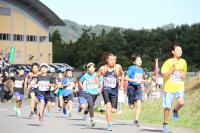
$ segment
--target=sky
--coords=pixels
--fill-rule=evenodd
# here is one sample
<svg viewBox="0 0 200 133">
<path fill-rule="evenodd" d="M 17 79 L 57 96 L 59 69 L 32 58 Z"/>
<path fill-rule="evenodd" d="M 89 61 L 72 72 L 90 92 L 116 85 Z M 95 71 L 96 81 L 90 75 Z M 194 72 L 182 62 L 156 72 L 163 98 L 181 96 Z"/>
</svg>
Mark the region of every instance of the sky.
<svg viewBox="0 0 200 133">
<path fill-rule="evenodd" d="M 93 26 L 99 24 L 118 27 L 138 29 L 144 28 L 147 29 L 154 28 L 168 24 L 172 23 L 176 25 L 187 24 L 191 25 L 192 24 L 200 22 L 200 0 L 39 0 L 42 2 L 54 12 L 62 19 L 68 19 L 76 22 L 79 24 L 84 24 L 89 26 L 91 25 Z"/>
</svg>

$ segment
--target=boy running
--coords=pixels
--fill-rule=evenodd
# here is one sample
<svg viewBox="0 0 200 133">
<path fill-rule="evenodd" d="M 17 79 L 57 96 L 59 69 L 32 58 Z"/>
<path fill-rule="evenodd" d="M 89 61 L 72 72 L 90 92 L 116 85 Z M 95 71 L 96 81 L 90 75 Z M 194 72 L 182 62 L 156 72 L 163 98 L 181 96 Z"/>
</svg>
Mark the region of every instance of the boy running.
<svg viewBox="0 0 200 133">
<path fill-rule="evenodd" d="M 62 92 L 63 90 L 62 85 L 62 81 L 64 78 L 64 76 L 62 72 L 60 71 L 58 74 L 57 85 L 57 89 L 58 103 L 59 110 L 60 112 L 63 107 L 63 101 Z"/>
<path fill-rule="evenodd" d="M 104 101 L 106 105 L 106 117 L 108 125 L 107 131 L 112 131 L 112 113 L 116 112 L 117 111 L 118 95 L 118 88 L 121 88 L 119 89 L 123 90 L 124 78 L 124 72 L 121 66 L 122 65 L 116 64 L 116 57 L 114 54 L 110 53 L 106 56 L 106 60 L 107 64 L 100 67 L 96 76 L 96 82 L 99 83 L 99 76 L 103 75 L 103 84 L 102 95 L 104 99 Z M 121 82 L 120 87 L 118 87 L 119 82 L 118 79 L 119 76 L 121 76 Z"/>
<path fill-rule="evenodd" d="M 76 87 L 78 91 L 77 92 L 78 101 L 79 101 L 78 113 L 81 113 L 82 110 L 84 110 L 84 113 L 83 120 L 87 120 L 88 109 L 87 108 L 87 101 L 85 92 L 84 92 L 82 87 L 80 86 L 79 82 L 81 78 L 86 72 L 85 67 L 81 69 L 83 69 L 83 71 L 79 76 L 76 81 Z"/>
<path fill-rule="evenodd" d="M 55 82 L 53 76 L 47 73 L 48 69 L 48 65 L 46 63 L 42 63 L 40 66 L 41 70 L 41 74 L 40 75 L 39 74 L 37 78 L 38 90 L 38 99 L 40 103 L 39 117 L 39 121 L 43 122 L 44 121 L 43 119 L 45 106 L 48 105 L 46 106 L 51 106 L 51 99 L 50 90 L 51 86 L 54 86 Z"/>
<path fill-rule="evenodd" d="M 141 68 L 142 63 L 142 59 L 141 59 L 140 55 L 135 54 L 131 57 L 134 65 L 132 65 L 128 68 L 126 78 L 125 78 L 128 82 L 128 88 L 127 93 L 129 106 L 132 110 L 134 105 L 136 102 L 136 117 L 133 123 L 134 126 L 139 127 L 139 119 L 141 111 L 142 93 L 142 87 L 141 83 L 143 82 L 144 72 L 143 68 Z"/>
<path fill-rule="evenodd" d="M 30 115 L 28 116 L 32 117 L 36 115 L 37 113 L 37 94 L 38 90 L 37 81 L 37 76 L 40 74 L 39 69 L 39 64 L 37 63 L 33 63 L 32 65 L 32 69 L 30 73 L 27 76 L 25 81 L 27 82 L 25 84 L 26 86 L 28 81 L 29 83 L 28 88 L 30 92 L 31 100 L 31 108 Z"/>
<path fill-rule="evenodd" d="M 17 75 L 13 77 L 12 78 L 13 82 L 14 80 L 14 94 L 16 98 L 16 106 L 14 108 L 15 111 L 17 116 L 21 116 L 22 100 L 23 102 L 24 94 L 24 85 L 26 76 L 23 68 L 21 66 L 18 71 L 18 75 Z"/>
<path fill-rule="evenodd" d="M 63 106 L 63 114 L 68 117 L 71 117 L 72 113 L 73 101 L 73 94 L 75 86 L 75 83 L 73 77 L 73 73 L 71 69 L 67 69 L 66 72 L 66 78 L 63 79 L 62 84 L 63 90 L 61 94 L 63 98 L 64 103 Z M 67 105 L 68 111 L 66 108 Z"/>
<path fill-rule="evenodd" d="M 178 114 L 179 110 L 183 107 L 184 103 L 184 80 L 186 77 L 187 68 L 187 64 L 185 60 L 181 58 L 182 54 L 182 50 L 181 46 L 178 45 L 180 44 L 175 44 L 177 45 L 174 45 L 172 50 L 173 58 L 171 58 L 165 61 L 161 69 L 161 72 L 164 79 L 164 89 L 163 100 L 164 114 L 163 133 L 169 133 L 168 118 L 170 109 L 171 109 L 174 98 L 176 98 L 178 102 L 176 107 L 173 110 L 173 117 L 174 121 L 177 121 L 179 117 Z"/>
</svg>

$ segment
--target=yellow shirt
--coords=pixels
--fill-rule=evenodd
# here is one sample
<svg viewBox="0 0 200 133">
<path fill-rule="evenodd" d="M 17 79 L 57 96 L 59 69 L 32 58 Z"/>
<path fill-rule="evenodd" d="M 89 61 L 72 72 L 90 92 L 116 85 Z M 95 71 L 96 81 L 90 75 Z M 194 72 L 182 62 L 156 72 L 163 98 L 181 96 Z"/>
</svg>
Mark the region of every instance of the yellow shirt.
<svg viewBox="0 0 200 133">
<path fill-rule="evenodd" d="M 187 70 L 187 64 L 185 60 L 184 59 L 180 59 L 176 62 L 175 67 L 175 71 L 167 77 L 165 78 L 164 79 L 164 92 L 171 92 L 173 93 L 179 91 L 184 91 L 184 79 L 182 79 L 182 72 L 186 72 Z M 174 59 L 172 58 L 167 60 L 166 60 L 161 69 L 161 71 L 164 75 L 164 73 L 168 73 L 172 68 L 174 63 Z"/>
</svg>

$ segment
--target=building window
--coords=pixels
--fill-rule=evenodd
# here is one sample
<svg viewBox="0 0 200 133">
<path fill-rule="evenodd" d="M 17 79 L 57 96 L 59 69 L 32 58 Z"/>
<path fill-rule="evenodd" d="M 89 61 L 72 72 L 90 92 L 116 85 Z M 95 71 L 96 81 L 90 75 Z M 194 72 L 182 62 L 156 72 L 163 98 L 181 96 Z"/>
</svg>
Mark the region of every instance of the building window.
<svg viewBox="0 0 200 133">
<path fill-rule="evenodd" d="M 14 41 L 24 41 L 24 36 L 22 35 L 14 34 Z"/>
<path fill-rule="evenodd" d="M 10 34 L 4 34 L 0 33 L 0 40 L 10 40 Z"/>
<path fill-rule="evenodd" d="M 27 35 L 27 41 L 36 42 L 38 40 L 36 38 L 38 37 L 31 35 Z"/>
<path fill-rule="evenodd" d="M 46 41 L 47 37 L 48 36 L 40 36 L 39 39 L 40 42 L 42 42 Z"/>
<path fill-rule="evenodd" d="M 10 8 L 0 7 L 0 15 L 9 16 L 11 15 L 11 9 Z"/>
<path fill-rule="evenodd" d="M 46 42 L 47 40 L 47 36 L 41 36 L 27 35 L 14 34 L 13 36 L 13 40 L 16 41 L 24 41 L 26 37 L 26 41 L 31 42 Z M 0 40 L 11 40 L 11 34 L 0 33 Z"/>
</svg>

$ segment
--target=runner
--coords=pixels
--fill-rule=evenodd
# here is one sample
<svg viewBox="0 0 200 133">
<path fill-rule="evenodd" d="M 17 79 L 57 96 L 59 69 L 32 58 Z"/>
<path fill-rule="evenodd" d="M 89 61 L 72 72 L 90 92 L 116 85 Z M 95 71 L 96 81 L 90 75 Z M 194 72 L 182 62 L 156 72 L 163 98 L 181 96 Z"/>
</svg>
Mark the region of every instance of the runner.
<svg viewBox="0 0 200 133">
<path fill-rule="evenodd" d="M 95 79 L 98 84 L 99 80 L 98 79 L 101 74 L 103 77 L 103 88 L 102 93 L 104 100 L 104 101 L 106 105 L 106 117 L 108 125 L 107 131 L 112 131 L 112 113 L 116 112 L 117 108 L 118 98 L 118 89 L 119 87 L 122 91 L 123 90 L 124 78 L 124 73 L 122 68 L 121 65 L 117 64 L 116 63 L 116 57 L 114 54 L 110 53 L 106 56 L 106 60 L 107 64 L 100 67 L 96 76 L 96 79 Z M 121 76 L 121 85 L 122 86 L 118 87 L 119 82 L 118 81 L 118 77 Z"/>
<path fill-rule="evenodd" d="M 87 105 L 88 107 L 87 102 L 86 95 L 79 83 L 79 82 L 81 78 L 85 73 L 86 69 L 86 68 L 85 64 L 83 68 L 82 66 L 82 72 L 79 76 L 76 81 L 76 87 L 78 91 L 77 92 L 78 101 L 79 101 L 78 113 L 79 113 L 83 112 L 81 111 L 84 110 L 84 113 L 83 120 L 87 120 L 87 116 L 88 112 Z"/>
<path fill-rule="evenodd" d="M 90 115 L 91 126 L 93 127 L 95 126 L 94 115 L 94 105 L 96 100 L 99 93 L 100 91 L 101 93 L 100 89 L 102 89 L 102 80 L 103 82 L 102 76 L 99 80 L 100 85 L 96 83 L 95 78 L 97 73 L 95 71 L 95 67 L 94 63 L 89 63 L 87 64 L 88 72 L 84 74 L 81 78 L 79 83 L 80 83 L 81 88 L 83 88 L 83 90 L 86 94 L 86 97 L 88 106 L 88 110 Z"/>
<path fill-rule="evenodd" d="M 31 108 L 30 115 L 28 116 L 32 117 L 36 115 L 37 113 L 37 100 L 38 102 L 37 97 L 38 88 L 37 83 L 37 76 L 40 74 L 39 69 L 39 64 L 37 63 L 32 63 L 32 68 L 31 72 L 27 75 L 25 82 L 25 89 L 27 85 L 28 81 L 29 82 L 28 89 L 29 89 L 31 98 Z"/>
<path fill-rule="evenodd" d="M 41 70 L 41 74 L 37 76 L 38 80 L 37 82 L 38 86 L 38 99 L 40 103 L 39 117 L 39 121 L 43 122 L 44 121 L 43 117 L 44 119 L 44 110 L 46 105 L 51 106 L 51 102 L 50 89 L 51 86 L 55 86 L 55 82 L 53 76 L 47 73 L 48 69 L 48 65 L 46 63 L 42 63 L 40 66 Z"/>
<path fill-rule="evenodd" d="M 62 72 L 60 71 L 58 74 L 57 85 L 58 89 L 57 89 L 58 103 L 59 111 L 61 111 L 63 107 L 63 101 L 62 92 L 63 90 L 62 85 L 62 81 L 64 78 L 64 76 Z"/>
<path fill-rule="evenodd" d="M 139 119 L 141 111 L 142 93 L 142 82 L 144 82 L 144 72 L 143 68 L 141 68 L 142 63 L 142 59 L 141 59 L 140 55 L 136 54 L 133 54 L 131 58 L 134 65 L 132 65 L 128 68 L 126 77 L 125 78 L 128 82 L 129 83 L 127 93 L 129 106 L 132 110 L 136 102 L 136 117 L 133 123 L 134 126 L 139 127 Z"/>
<path fill-rule="evenodd" d="M 21 66 L 18 70 L 18 75 L 17 75 L 13 77 L 10 78 L 14 81 L 14 93 L 16 100 L 16 106 L 14 107 L 14 111 L 15 111 L 17 116 L 21 116 L 22 100 L 23 102 L 24 94 L 24 85 L 26 76 L 23 68 Z"/>
<path fill-rule="evenodd" d="M 178 44 L 177 44 L 173 46 L 172 50 L 173 58 L 171 58 L 165 61 L 161 69 L 161 72 L 164 79 L 164 90 L 163 99 L 164 115 L 163 132 L 165 133 L 169 133 L 168 118 L 170 109 L 171 109 L 174 98 L 177 98 L 178 104 L 177 102 L 177 106 L 173 109 L 173 117 L 174 121 L 177 121 L 179 117 L 178 115 L 178 111 L 183 107 L 184 103 L 184 79 L 186 78 L 187 64 L 185 60 L 181 58 L 182 54 L 182 49 L 180 45 Z"/>
<path fill-rule="evenodd" d="M 63 90 L 61 94 L 63 98 L 64 103 L 63 106 L 63 114 L 67 117 L 71 117 L 72 113 L 73 101 L 73 94 L 75 86 L 75 83 L 73 77 L 73 73 L 71 69 L 67 69 L 66 72 L 66 78 L 63 79 L 62 84 Z M 66 108 L 67 105 L 67 110 Z"/>
<path fill-rule="evenodd" d="M 52 80 L 52 85 L 50 87 L 50 100 L 48 105 L 47 103 L 47 111 L 48 111 L 47 115 L 48 117 L 52 116 L 51 110 L 53 106 L 54 108 L 56 101 L 56 93 L 57 87 L 56 89 L 57 85 L 56 78 L 50 73 L 48 74 L 52 76 L 51 82 Z"/>
</svg>

